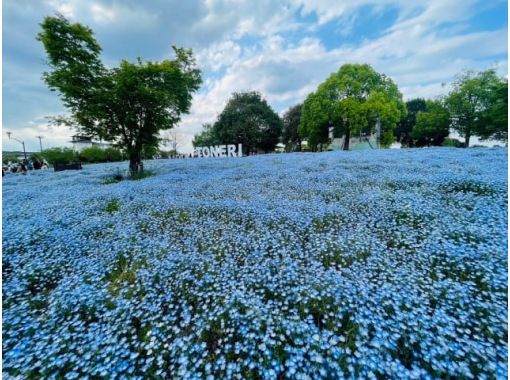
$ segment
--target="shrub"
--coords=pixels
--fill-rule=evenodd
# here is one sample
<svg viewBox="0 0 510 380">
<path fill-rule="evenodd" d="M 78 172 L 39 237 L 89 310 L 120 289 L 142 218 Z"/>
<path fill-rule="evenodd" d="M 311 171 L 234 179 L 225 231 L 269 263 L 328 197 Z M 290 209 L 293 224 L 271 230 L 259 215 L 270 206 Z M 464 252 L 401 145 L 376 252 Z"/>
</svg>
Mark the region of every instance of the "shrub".
<svg viewBox="0 0 510 380">
<path fill-rule="evenodd" d="M 51 148 L 44 150 L 41 154 L 48 162 L 53 165 L 57 162 L 61 162 L 64 163 L 78 159 L 77 153 L 73 149 L 69 148 L 65 148 L 55 147 L 56 148 Z"/>
<path fill-rule="evenodd" d="M 6 164 L 10 161 L 16 161 L 18 160 L 16 156 L 14 155 L 4 155 L 3 154 L 2 159 L 3 164 Z"/>
<path fill-rule="evenodd" d="M 80 152 L 80 156 L 81 160 L 86 162 L 93 163 L 106 162 L 107 156 L 105 150 L 97 146 L 92 146 L 90 147 L 85 149 Z"/>
<path fill-rule="evenodd" d="M 80 156 L 81 160 L 86 162 L 93 163 L 109 162 L 122 161 L 122 155 L 121 151 L 117 148 L 113 147 L 109 147 L 105 149 L 98 146 L 92 146 L 81 151 Z"/>
</svg>

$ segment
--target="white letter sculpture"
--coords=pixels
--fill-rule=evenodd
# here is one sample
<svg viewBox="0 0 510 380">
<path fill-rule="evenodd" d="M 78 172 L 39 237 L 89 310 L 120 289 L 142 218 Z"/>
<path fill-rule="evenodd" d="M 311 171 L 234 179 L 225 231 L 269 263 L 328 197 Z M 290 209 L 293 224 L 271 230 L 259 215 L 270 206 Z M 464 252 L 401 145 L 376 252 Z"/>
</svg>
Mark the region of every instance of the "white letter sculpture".
<svg viewBox="0 0 510 380">
<path fill-rule="evenodd" d="M 221 158 L 232 157 L 243 157 L 242 148 L 242 144 L 237 144 L 237 153 L 236 150 L 236 145 L 232 144 L 222 145 L 207 147 L 196 147 L 193 156 L 200 157 L 217 157 Z"/>
</svg>

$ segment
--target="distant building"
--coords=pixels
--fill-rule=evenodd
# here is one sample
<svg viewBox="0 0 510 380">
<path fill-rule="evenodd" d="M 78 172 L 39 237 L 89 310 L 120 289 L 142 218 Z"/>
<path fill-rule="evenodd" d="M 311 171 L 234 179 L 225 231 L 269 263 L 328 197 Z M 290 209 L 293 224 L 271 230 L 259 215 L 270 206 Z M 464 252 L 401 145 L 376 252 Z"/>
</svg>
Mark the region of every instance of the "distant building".
<svg viewBox="0 0 510 380">
<path fill-rule="evenodd" d="M 80 152 L 87 148 L 89 148 L 93 146 L 97 146 L 101 148 L 105 149 L 111 146 L 110 144 L 105 142 L 99 141 L 94 141 L 92 137 L 88 136 L 80 135 L 74 135 L 73 134 L 71 142 L 73 145 L 73 149 L 78 152 Z"/>
</svg>

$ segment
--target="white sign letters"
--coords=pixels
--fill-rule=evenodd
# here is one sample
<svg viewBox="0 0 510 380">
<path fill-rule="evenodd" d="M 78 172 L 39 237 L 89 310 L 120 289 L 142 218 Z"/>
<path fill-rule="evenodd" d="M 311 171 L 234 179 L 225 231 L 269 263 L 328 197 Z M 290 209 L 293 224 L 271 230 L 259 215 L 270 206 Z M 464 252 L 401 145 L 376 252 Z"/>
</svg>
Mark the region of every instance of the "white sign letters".
<svg viewBox="0 0 510 380">
<path fill-rule="evenodd" d="M 236 150 L 236 145 L 232 144 L 227 145 L 220 145 L 208 147 L 198 147 L 195 149 L 194 156 L 199 157 L 242 157 L 242 144 L 237 144 L 237 153 Z"/>
</svg>

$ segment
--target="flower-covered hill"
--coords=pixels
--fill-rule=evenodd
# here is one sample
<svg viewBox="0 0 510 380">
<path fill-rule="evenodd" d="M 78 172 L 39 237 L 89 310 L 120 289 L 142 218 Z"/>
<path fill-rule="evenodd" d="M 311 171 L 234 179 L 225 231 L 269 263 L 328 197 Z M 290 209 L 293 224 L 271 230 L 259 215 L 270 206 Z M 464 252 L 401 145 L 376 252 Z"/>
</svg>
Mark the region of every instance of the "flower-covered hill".
<svg viewBox="0 0 510 380">
<path fill-rule="evenodd" d="M 80 172 L 38 172 L 23 176 L 7 175 L 3 181 L 3 369 L 5 378 L 268 378 L 324 379 L 328 378 L 507 378 L 507 153 L 505 149 L 426 149 L 414 150 L 293 154 L 224 159 L 164 160 L 147 163 L 157 175 L 142 180 L 105 184 L 105 177 L 114 174 L 119 164 L 87 166 Z"/>
</svg>

